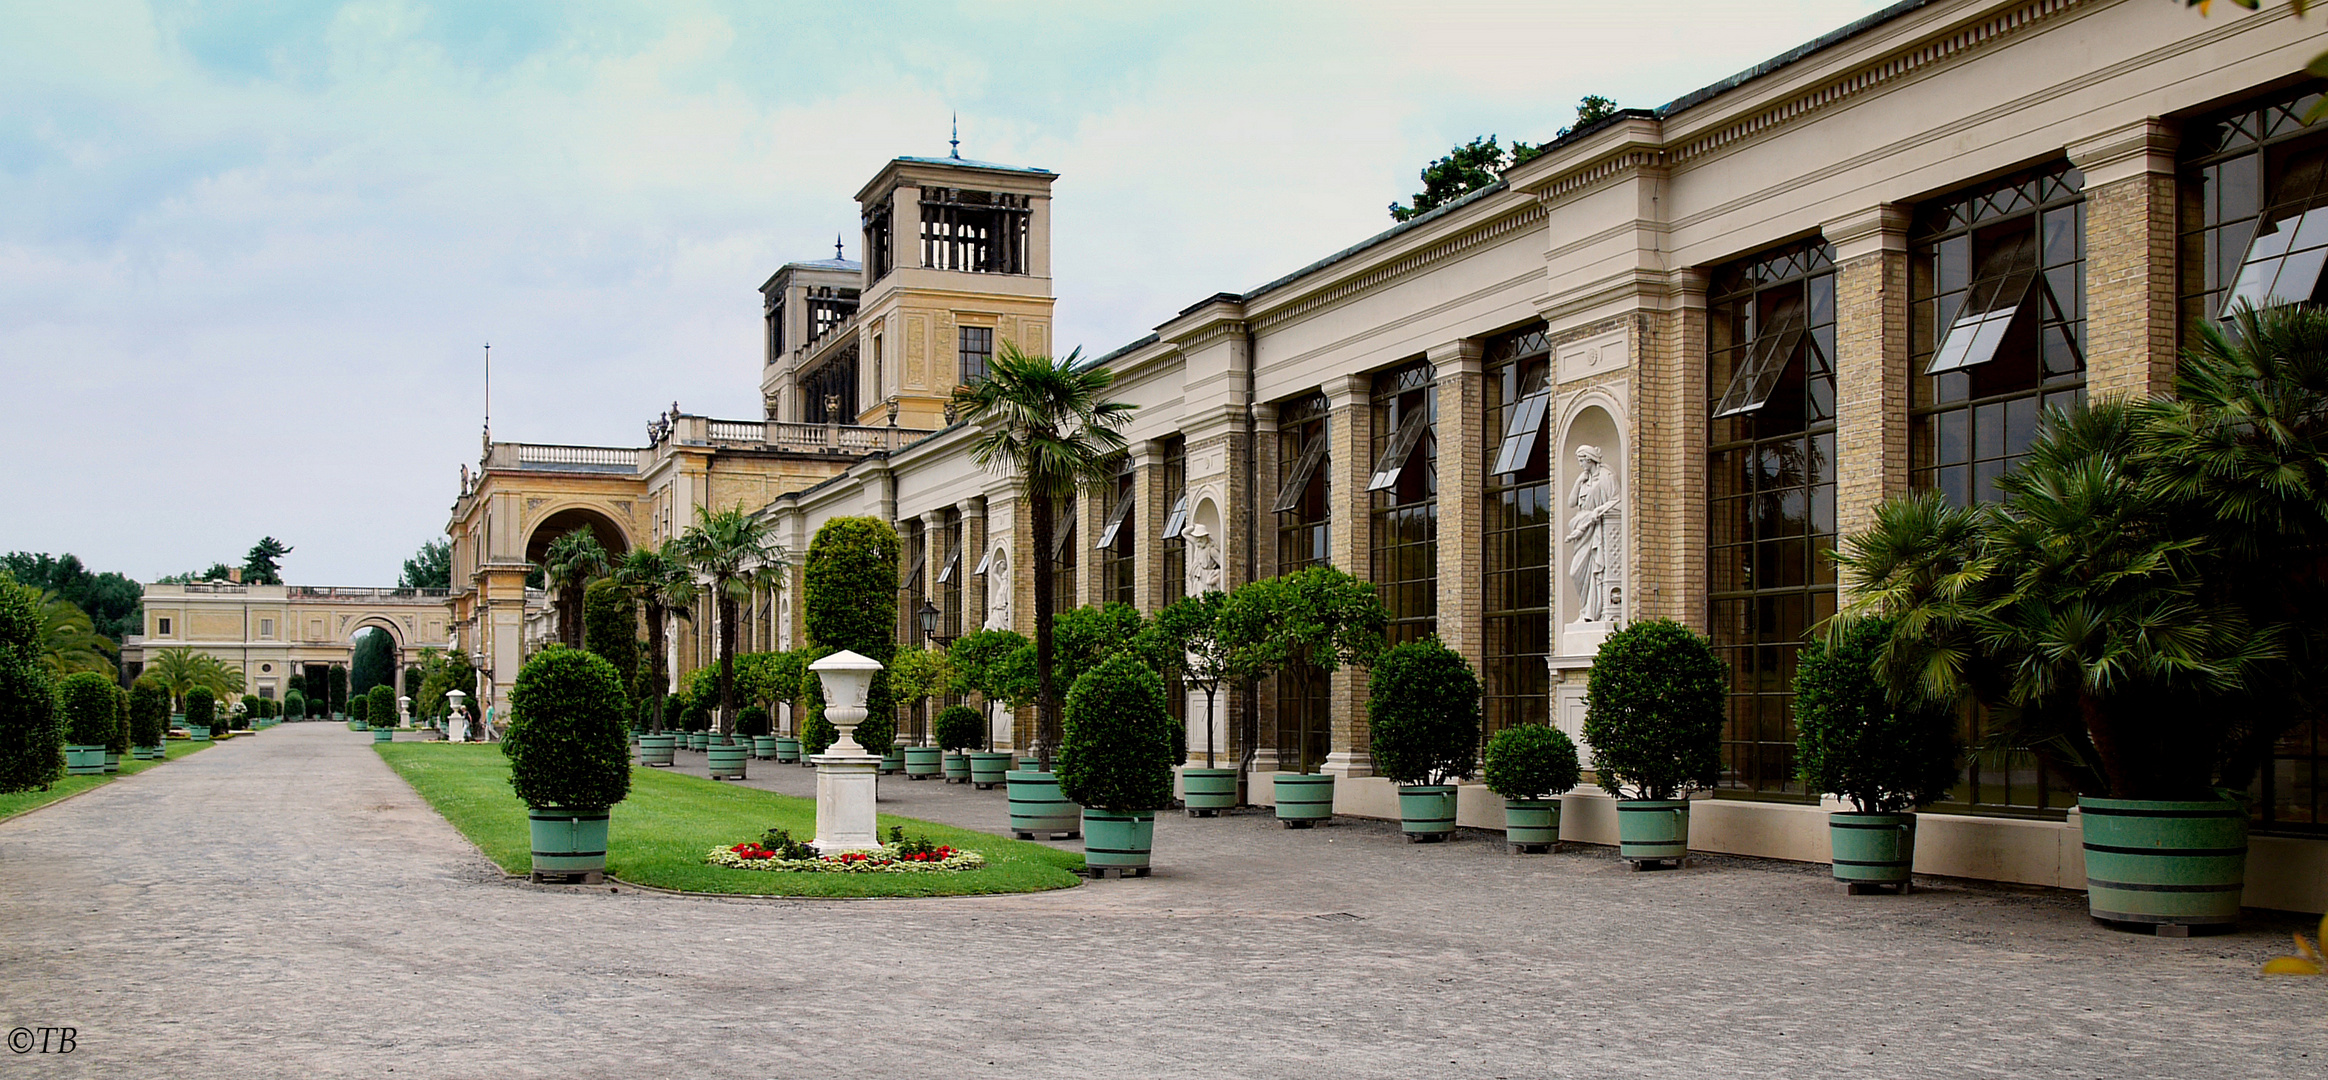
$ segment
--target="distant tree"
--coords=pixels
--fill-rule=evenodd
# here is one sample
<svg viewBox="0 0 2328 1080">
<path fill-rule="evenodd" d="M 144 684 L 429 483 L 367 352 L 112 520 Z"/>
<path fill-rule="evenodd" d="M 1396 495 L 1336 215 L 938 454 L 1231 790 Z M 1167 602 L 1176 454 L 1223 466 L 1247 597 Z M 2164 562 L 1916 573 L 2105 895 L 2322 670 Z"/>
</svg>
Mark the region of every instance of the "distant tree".
<svg viewBox="0 0 2328 1080">
<path fill-rule="evenodd" d="M 624 711 L 629 716 L 628 696 L 636 679 L 640 649 L 637 633 L 637 607 L 629 590 L 611 578 L 599 578 L 585 589 L 584 616 L 585 648 L 612 663 L 622 680 L 626 696 Z"/>
<path fill-rule="evenodd" d="M 244 683 L 242 673 L 212 656 L 181 647 L 161 650 L 149 656 L 142 677 L 158 681 L 181 703 L 189 692 L 198 688 L 208 690 L 215 700 L 241 693 Z"/>
<path fill-rule="evenodd" d="M 118 644 L 128 635 L 142 633 L 141 584 L 129 577 L 116 572 L 92 573 L 72 554 L 54 557 L 46 554 L 15 552 L 0 557 L 0 569 L 11 573 L 19 584 L 39 590 L 51 590 L 80 609 L 87 615 L 95 631 Z"/>
<path fill-rule="evenodd" d="M 326 677 L 328 712 L 344 713 L 347 707 L 349 686 L 347 668 L 334 663 L 328 669 Z"/>
<path fill-rule="evenodd" d="M 279 560 L 294 549 L 269 536 L 263 538 L 249 550 L 242 568 L 242 580 L 248 584 L 279 585 L 283 583 L 279 571 Z"/>
<path fill-rule="evenodd" d="M 190 571 L 177 574 L 165 575 L 157 579 L 158 584 L 187 584 L 207 582 L 220 582 L 233 580 L 236 569 L 218 561 L 205 571 Z"/>
<path fill-rule="evenodd" d="M 639 547 L 629 552 L 614 572 L 615 581 L 632 591 L 644 609 L 646 632 L 646 683 L 641 696 L 652 700 L 649 733 L 662 733 L 666 720 L 664 700 L 671 687 L 666 669 L 666 617 L 688 618 L 697 589 L 694 577 L 680 553 L 676 538 L 666 540 L 660 548 Z"/>
<path fill-rule="evenodd" d="M 1453 147 L 1446 156 L 1433 160 L 1418 173 L 1425 189 L 1414 194 L 1412 207 L 1393 202 L 1388 209 L 1392 219 L 1404 222 L 1493 184 L 1503 171 L 1538 157 L 1549 147 L 1549 143 L 1531 144 L 1515 140 L 1508 152 L 1499 145 L 1497 136 L 1492 134 Z M 1590 94 L 1581 99 L 1572 125 L 1559 129 L 1558 136 L 1565 136 L 1617 113 L 1619 108 L 1612 99 Z"/>
<path fill-rule="evenodd" d="M 417 664 L 406 666 L 400 686 L 401 692 L 406 696 L 413 696 L 421 684 L 425 674 L 423 668 Z"/>
<path fill-rule="evenodd" d="M 374 628 L 357 637 L 351 661 L 349 677 L 349 693 L 353 696 L 363 696 L 375 685 L 392 685 L 395 677 L 395 648 L 393 640 L 387 632 Z"/>
<path fill-rule="evenodd" d="M 582 648 L 583 592 L 589 582 L 608 573 L 610 566 L 609 555 L 587 526 L 579 526 L 552 541 L 545 553 L 541 568 L 555 593 L 554 606 L 556 611 L 560 643 L 572 648 Z"/>
<path fill-rule="evenodd" d="M 720 679 L 720 732 L 733 732 L 736 704 L 733 689 L 733 665 L 742 607 L 759 590 L 773 588 L 781 581 L 781 569 L 789 564 L 776 544 L 773 520 L 745 512 L 740 504 L 722 512 L 697 506 L 695 522 L 682 533 L 677 550 L 700 577 L 708 578 L 708 594 L 715 607 Z"/>
<path fill-rule="evenodd" d="M 413 557 L 405 561 L 398 583 L 400 588 L 438 589 L 451 587 L 451 557 L 449 540 L 438 539 L 425 542 Z"/>
</svg>

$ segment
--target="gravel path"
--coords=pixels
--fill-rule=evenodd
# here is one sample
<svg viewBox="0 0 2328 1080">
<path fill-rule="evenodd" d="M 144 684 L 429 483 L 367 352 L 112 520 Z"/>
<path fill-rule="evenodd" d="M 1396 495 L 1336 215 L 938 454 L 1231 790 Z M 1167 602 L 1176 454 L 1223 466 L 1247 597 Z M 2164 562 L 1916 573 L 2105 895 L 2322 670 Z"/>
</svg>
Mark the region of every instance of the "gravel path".
<svg viewBox="0 0 2328 1080">
<path fill-rule="evenodd" d="M 227 744 L 0 825 L 0 1024 L 76 1029 L 73 1054 L 3 1054 L 10 1077 L 905 1077 L 1297 1077 L 2328 1076 L 2328 985 L 2252 974 L 2294 922 L 2259 916 L 2238 936 L 2169 940 L 2105 931 L 2084 918 L 2082 897 L 1935 883 L 1906 898 L 1839 896 L 1820 868 L 1715 857 L 1680 872 L 1633 874 L 1602 848 L 1514 859 L 1487 833 L 1428 848 L 1401 844 L 1394 825 L 1349 822 L 1307 833 L 1281 831 L 1263 813 L 1158 822 L 1158 875 L 1024 897 L 815 902 L 704 900 L 616 889 L 540 888 L 507 881 L 341 725 L 295 724 Z M 999 828 L 1002 793 L 885 777 L 882 810 Z M 809 771 L 754 762 L 755 783 L 806 791 Z"/>
</svg>

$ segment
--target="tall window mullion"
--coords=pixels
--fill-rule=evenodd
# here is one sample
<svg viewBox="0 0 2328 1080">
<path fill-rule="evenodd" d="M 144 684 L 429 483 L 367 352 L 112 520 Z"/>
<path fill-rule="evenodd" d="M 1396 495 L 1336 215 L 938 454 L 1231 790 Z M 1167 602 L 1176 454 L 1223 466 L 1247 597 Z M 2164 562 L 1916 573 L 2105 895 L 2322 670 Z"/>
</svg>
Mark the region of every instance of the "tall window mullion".
<svg viewBox="0 0 2328 1080">
<path fill-rule="evenodd" d="M 1717 268 L 1709 304 L 1709 419 L 1707 508 L 1708 622 L 1714 647 L 1731 672 L 1719 794 L 1804 798 L 1795 774 L 1791 684 L 1797 654 L 1811 627 L 1834 612 L 1835 572 L 1827 553 L 1835 543 L 1835 283 L 1831 248 L 1815 241 Z"/>
</svg>

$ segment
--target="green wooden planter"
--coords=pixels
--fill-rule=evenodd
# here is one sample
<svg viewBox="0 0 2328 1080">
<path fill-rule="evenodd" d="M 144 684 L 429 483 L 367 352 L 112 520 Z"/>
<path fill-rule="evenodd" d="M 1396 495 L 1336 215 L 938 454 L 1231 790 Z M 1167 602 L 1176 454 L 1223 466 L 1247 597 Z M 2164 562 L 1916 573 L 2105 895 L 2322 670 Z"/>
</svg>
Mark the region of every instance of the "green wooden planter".
<svg viewBox="0 0 2328 1080">
<path fill-rule="evenodd" d="M 694 752 L 705 752 L 709 749 L 710 739 L 709 732 L 692 732 L 688 734 L 688 749 Z"/>
<path fill-rule="evenodd" d="M 1085 842 L 1087 871 L 1096 876 L 1105 876 L 1109 873 L 1147 876 L 1150 867 L 1155 815 L 1153 811 L 1108 811 L 1086 808 L 1080 813 Z"/>
<path fill-rule="evenodd" d="M 104 745 L 80 745 L 68 744 L 65 749 L 66 775 L 102 775 L 105 771 L 105 761 L 106 749 Z"/>
<path fill-rule="evenodd" d="M 980 790 L 990 790 L 998 784 L 1004 783 L 1012 763 L 1012 755 L 1006 752 L 974 752 L 968 755 L 971 783 Z"/>
<path fill-rule="evenodd" d="M 903 767 L 908 780 L 923 780 L 941 773 L 942 750 L 934 746 L 913 746 L 902 749 Z"/>
<path fill-rule="evenodd" d="M 752 737 L 752 752 L 754 757 L 763 760 L 773 760 L 776 756 L 776 739 L 772 736 L 761 735 Z"/>
<path fill-rule="evenodd" d="M 639 761 L 642 766 L 659 767 L 670 767 L 674 762 L 674 753 L 677 736 L 666 733 L 641 735 L 638 746 Z"/>
<path fill-rule="evenodd" d="M 782 763 L 797 763 L 801 757 L 801 743 L 798 737 L 791 736 L 775 736 L 775 759 Z"/>
<path fill-rule="evenodd" d="M 115 774 L 120 771 L 122 755 L 108 749 L 104 755 L 104 761 L 103 772 L 107 774 Z"/>
<path fill-rule="evenodd" d="M 165 747 L 160 745 L 133 747 L 133 756 L 139 760 L 163 760 L 165 756 Z"/>
<path fill-rule="evenodd" d="M 598 875 L 604 872 L 607 846 L 609 812 L 605 809 L 540 808 L 528 810 L 531 836 L 532 870 L 535 875 Z"/>
<path fill-rule="evenodd" d="M 881 757 L 880 771 L 884 774 L 893 774 L 904 768 L 904 753 L 902 748 L 893 745 Z"/>
<path fill-rule="evenodd" d="M 1680 863 L 1687 855 L 1689 804 L 1687 800 L 1619 800 L 1617 806 L 1621 858 L 1634 862 L 1636 870 L 1647 864 Z"/>
<path fill-rule="evenodd" d="M 750 754 L 750 747 L 747 743 L 739 741 L 709 743 L 706 750 L 708 772 L 712 779 L 744 779 L 746 774 L 746 764 Z"/>
<path fill-rule="evenodd" d="M 1017 839 L 1033 839 L 1040 833 L 1047 838 L 1072 839 L 1081 835 L 1080 807 L 1064 797 L 1054 773 L 1031 770 L 1012 770 L 1007 775 L 1008 804 L 1010 828 Z"/>
<path fill-rule="evenodd" d="M 941 761 L 942 776 L 947 783 L 968 783 L 970 778 L 970 768 L 967 756 L 959 752 L 944 754 Z"/>
<path fill-rule="evenodd" d="M 1505 800 L 1506 841 L 1516 851 L 1548 851 L 1559 843 L 1561 801 L 1556 797 L 1542 800 Z"/>
<path fill-rule="evenodd" d="M 1333 810 L 1334 775 L 1328 774 L 1275 773 L 1273 777 L 1276 816 L 1285 828 L 1308 828 L 1331 819 Z"/>
<path fill-rule="evenodd" d="M 372 733 L 374 743 L 383 743 L 393 741 L 394 735 L 393 729 L 385 728 L 373 728 Z"/>
<path fill-rule="evenodd" d="M 1189 817 L 1211 817 L 1226 809 L 1235 808 L 1237 795 L 1237 771 L 1233 769 L 1187 767 L 1181 771 L 1184 807 Z"/>
<path fill-rule="evenodd" d="M 1408 843 L 1441 842 L 1451 837 L 1455 830 L 1457 795 L 1454 785 L 1401 785 L 1398 789 L 1402 833 Z"/>
<path fill-rule="evenodd" d="M 350 731 L 363 732 L 370 730 L 370 725 L 362 721 L 349 721 L 349 727 Z"/>
<path fill-rule="evenodd" d="M 2091 917 L 2104 921 L 2155 926 L 2161 934 L 2179 934 L 2194 926 L 2229 926 L 2238 921 L 2247 851 L 2247 816 L 2237 805 L 2222 801 L 2163 801 L 2080 798 L 2084 854 Z"/>
<path fill-rule="evenodd" d="M 1829 814 L 1833 877 L 1854 892 L 1858 886 L 1897 886 L 1905 893 L 1911 880 L 1917 817 L 1912 813 L 1860 813 L 1838 812 Z"/>
<path fill-rule="evenodd" d="M 193 740 L 206 740 L 210 738 L 210 728 L 205 726 L 187 726 L 186 729 L 189 734 L 189 738 Z"/>
</svg>

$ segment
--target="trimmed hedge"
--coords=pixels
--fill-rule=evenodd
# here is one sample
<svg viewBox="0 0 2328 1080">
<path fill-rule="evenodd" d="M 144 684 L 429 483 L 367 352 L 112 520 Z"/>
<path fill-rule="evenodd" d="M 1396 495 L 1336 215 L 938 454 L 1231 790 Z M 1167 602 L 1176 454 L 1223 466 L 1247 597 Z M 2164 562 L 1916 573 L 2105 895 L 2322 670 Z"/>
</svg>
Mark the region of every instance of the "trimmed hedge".
<svg viewBox="0 0 2328 1080">
<path fill-rule="evenodd" d="M 384 683 L 372 687 L 366 692 L 367 704 L 366 713 L 377 726 L 395 727 L 400 720 L 394 689 Z"/>
<path fill-rule="evenodd" d="M 368 695 L 356 697 L 348 703 L 347 712 L 348 718 L 355 722 L 368 724 L 368 713 L 369 699 Z"/>
<path fill-rule="evenodd" d="M 1851 621 L 1833 641 L 1815 640 L 1801 654 L 1794 683 L 1798 774 L 1812 792 L 1836 794 L 1850 800 L 1863 814 L 1908 812 L 1948 794 L 1959 776 L 1955 717 L 1948 705 L 1925 702 L 1897 705 L 1876 673 L 1878 661 L 1893 631 L 1889 620 L 1870 618 Z"/>
<path fill-rule="evenodd" d="M 628 737 L 622 721 L 623 692 L 620 674 L 605 659 L 585 651 L 553 646 L 537 654 L 523 666 L 510 692 L 511 720 L 502 747 L 511 764 L 511 784 L 520 799 L 533 808 L 595 809 L 609 807 L 627 797 L 630 781 Z"/>
<path fill-rule="evenodd" d="M 131 686 L 128 696 L 130 713 L 131 741 L 138 746 L 157 746 L 162 744 L 166 735 L 170 705 L 169 694 L 166 688 L 153 681 L 141 679 Z"/>
<path fill-rule="evenodd" d="M 891 525 L 873 517 L 847 516 L 829 519 L 810 542 L 803 573 L 804 622 L 811 642 L 833 651 L 850 650 L 888 665 L 894 660 L 901 541 Z M 867 701 L 868 718 L 855 730 L 855 740 L 874 754 L 884 752 L 895 740 L 896 709 L 886 669 L 872 678 Z M 813 691 L 812 718 L 822 722 L 821 685 Z M 812 676 L 803 683 L 817 683 Z"/>
<path fill-rule="evenodd" d="M 934 722 L 934 734 L 938 744 L 944 751 L 960 751 L 983 748 L 986 740 L 987 726 L 977 711 L 957 703 L 942 710 Z"/>
<path fill-rule="evenodd" d="M 112 680 L 96 672 L 78 672 L 64 677 L 57 685 L 57 707 L 68 745 L 91 746 L 108 746 L 113 740 L 118 722 L 117 688 Z"/>
<path fill-rule="evenodd" d="M 1581 781 L 1581 769 L 1577 747 L 1565 732 L 1544 724 L 1521 724 L 1498 732 L 1486 745 L 1483 774 L 1487 788 L 1507 800 L 1539 800 L 1570 791 Z"/>
<path fill-rule="evenodd" d="M 11 576 L 0 572 L 0 794 L 48 787 L 63 777 L 63 733 L 57 717 L 54 679 L 46 664 L 41 646 L 41 615 L 38 591 L 15 584 Z"/>
<path fill-rule="evenodd" d="M 1172 801 L 1173 766 L 1181 760 L 1180 727 L 1166 712 L 1162 680 L 1151 668 L 1128 655 L 1119 653 L 1085 673 L 1071 688 L 1066 701 L 1062 747 L 1054 767 L 1062 793 L 1081 806 L 1117 812 L 1150 811 L 1168 807 Z"/>
<path fill-rule="evenodd" d="M 1705 639 L 1674 620 L 1661 619 L 1635 623 L 1611 634 L 1600 647 L 1588 677 L 1585 733 L 1600 786 L 1621 798 L 1660 800 L 1682 798 L 1695 788 L 1710 787 L 1718 780 L 1727 670 Z"/>
<path fill-rule="evenodd" d="M 1382 653 L 1371 668 L 1369 710 L 1370 754 L 1377 773 L 1400 785 L 1441 784 L 1473 776 L 1481 731 L 1480 682 L 1465 660 L 1434 637 L 1397 645 Z"/>
</svg>

